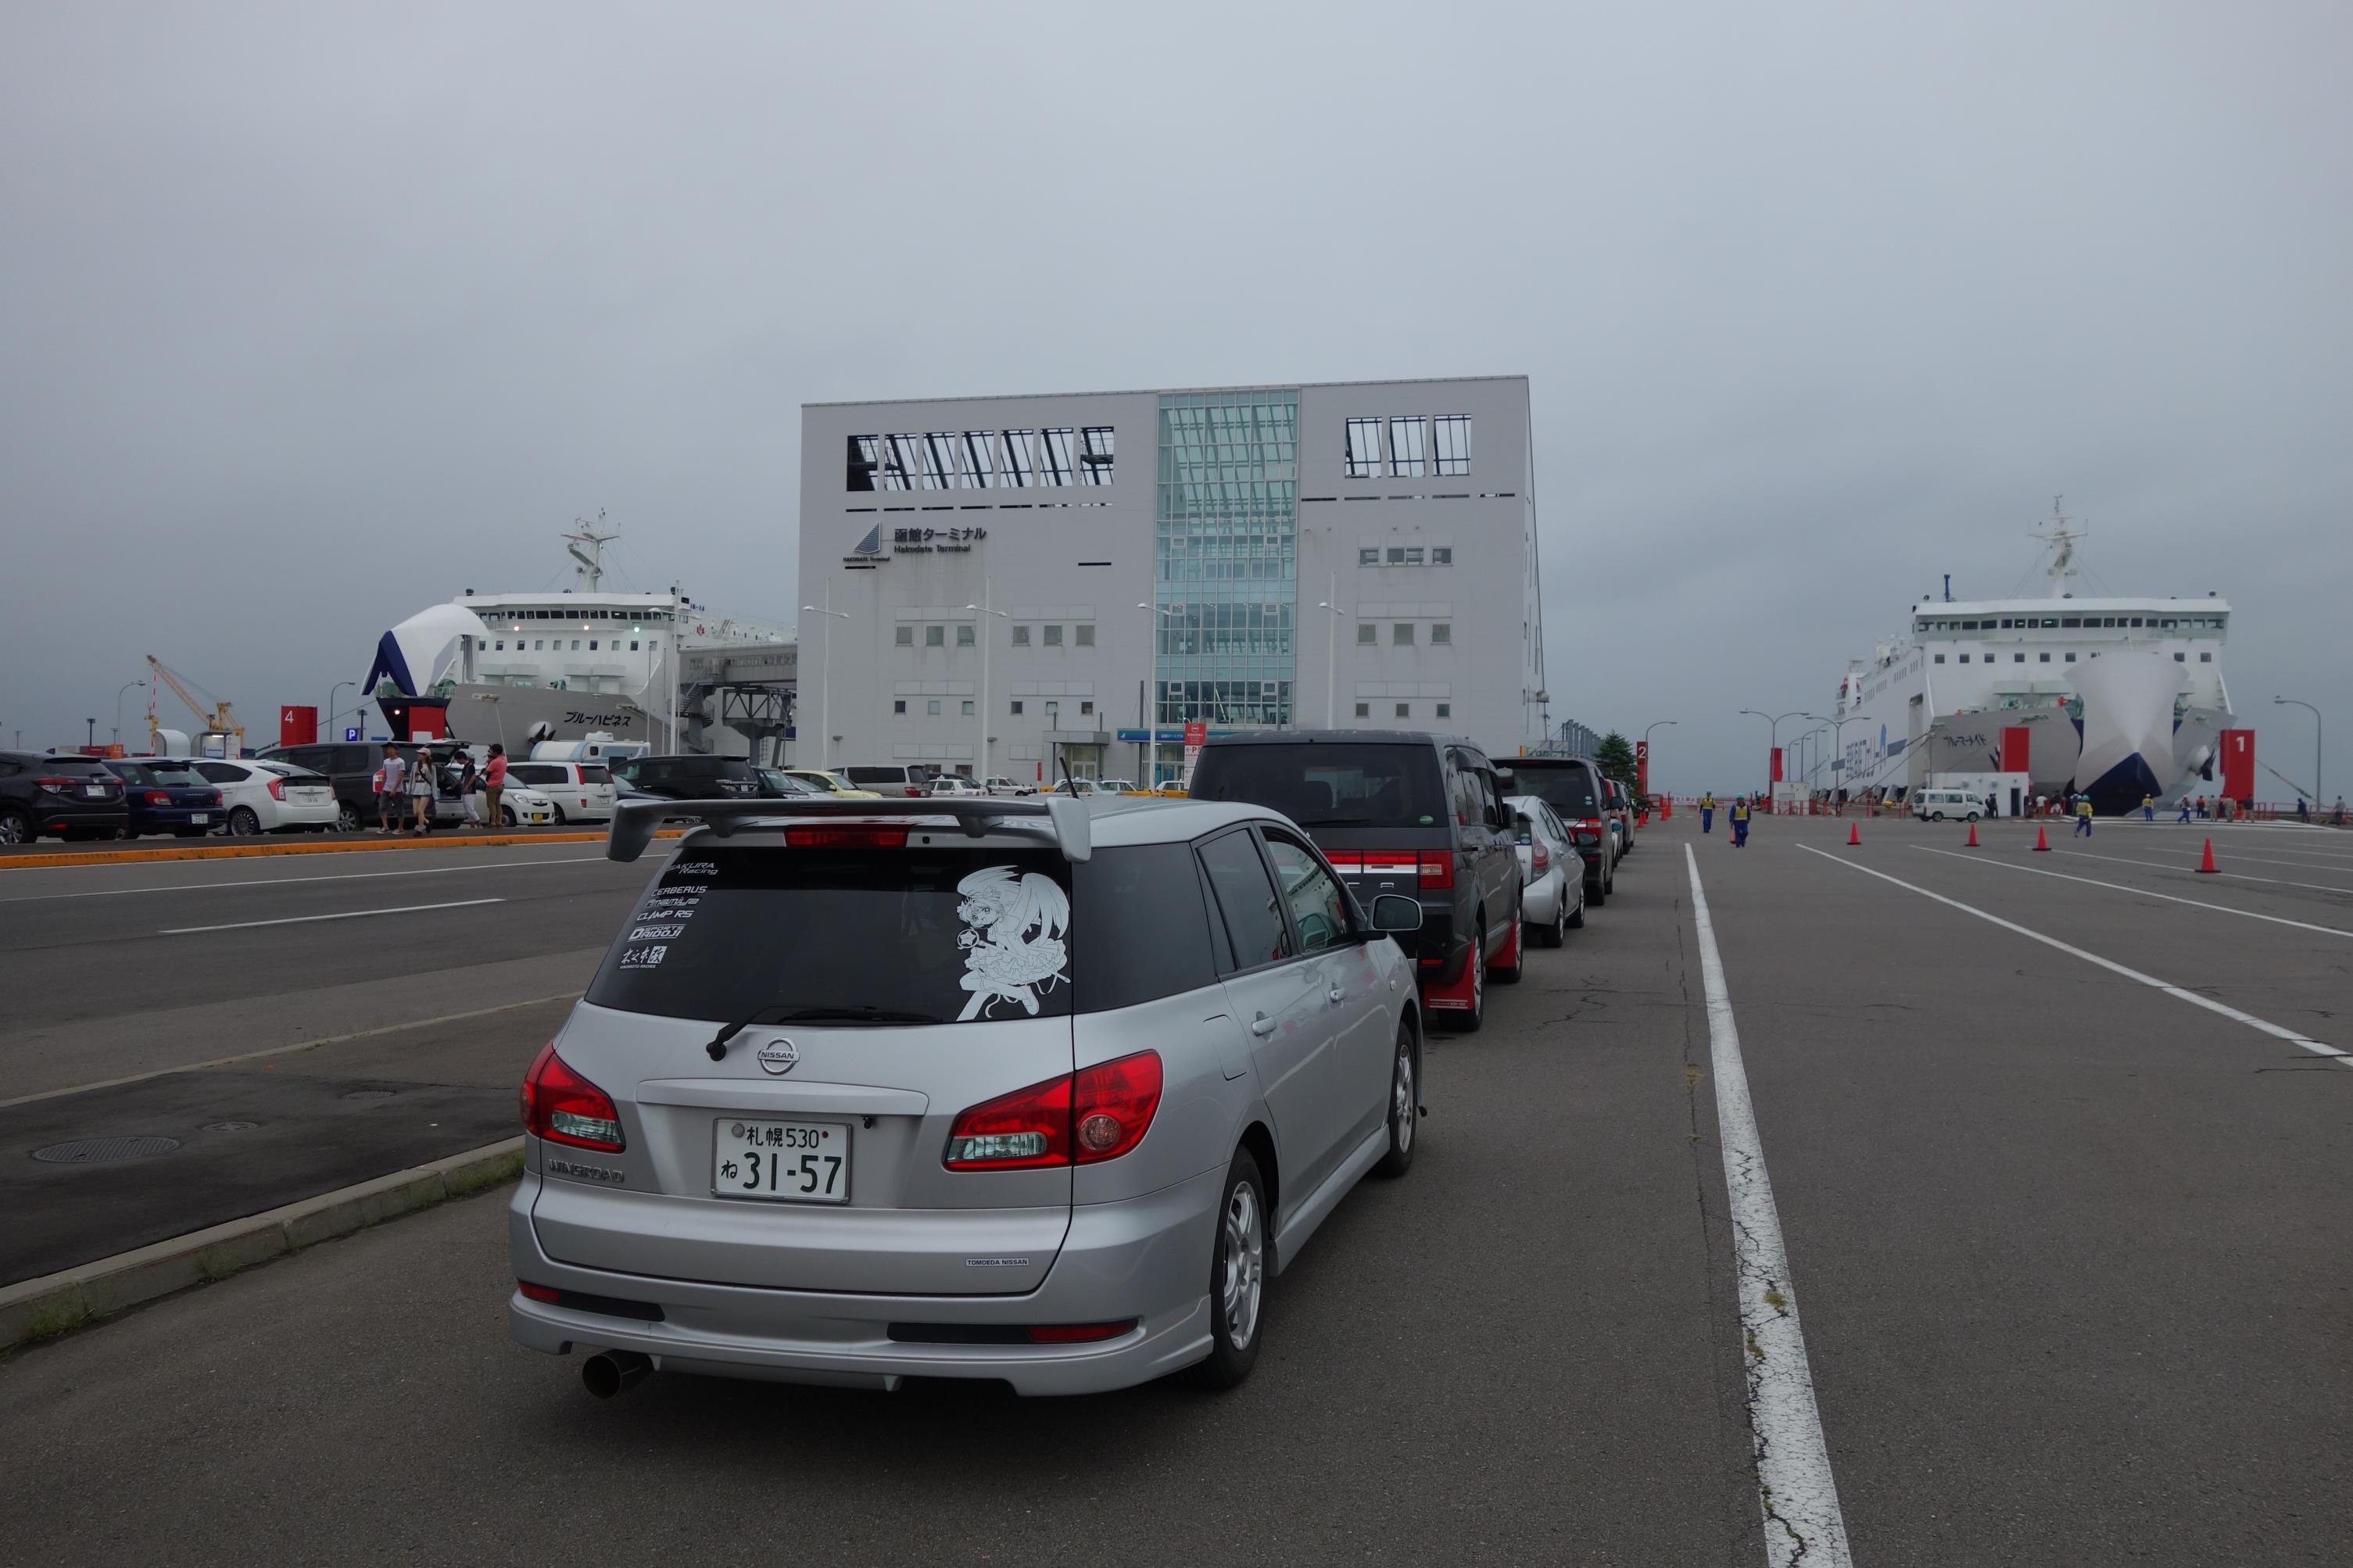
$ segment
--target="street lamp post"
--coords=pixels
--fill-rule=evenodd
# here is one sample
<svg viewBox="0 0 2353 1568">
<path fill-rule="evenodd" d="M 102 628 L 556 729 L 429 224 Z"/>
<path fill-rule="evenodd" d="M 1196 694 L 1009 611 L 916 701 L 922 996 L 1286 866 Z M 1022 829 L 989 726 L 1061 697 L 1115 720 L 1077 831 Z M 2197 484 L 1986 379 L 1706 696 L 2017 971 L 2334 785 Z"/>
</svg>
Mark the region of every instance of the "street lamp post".
<svg viewBox="0 0 2353 1568">
<path fill-rule="evenodd" d="M 820 771 L 829 769 L 830 722 L 829 715 L 830 659 L 829 656 L 830 619 L 849 619 L 848 612 L 835 612 L 830 609 L 830 583 L 826 589 L 824 606 L 804 605 L 801 611 L 828 617 L 821 638 Z"/>
<path fill-rule="evenodd" d="M 1844 802 L 1840 794 L 1843 784 L 1844 761 L 1842 731 L 1844 723 L 1867 721 L 1866 715 L 1850 715 L 1840 719 L 1806 713 L 1800 716 L 1831 727 L 1833 733 L 1833 746 L 1831 763 L 1834 803 L 1841 816 Z"/>
<path fill-rule="evenodd" d="M 335 683 L 332 688 L 325 722 L 330 729 L 338 716 L 336 706 L 336 694 L 346 687 L 356 687 L 358 683 L 354 681 L 343 681 Z"/>
<path fill-rule="evenodd" d="M 967 604 L 964 609 L 980 614 L 983 617 L 979 624 L 982 660 L 978 710 L 980 721 L 981 740 L 975 782 L 984 788 L 990 774 L 988 756 L 990 714 L 989 704 L 990 637 L 985 617 L 994 616 L 1010 620 L 1009 614 L 992 608 L 993 590 L 990 580 L 985 575 L 983 601 L 977 604 Z"/>
<path fill-rule="evenodd" d="M 1326 684 L 1325 729 L 1333 729 L 1335 723 L 1335 684 L 1336 648 L 1335 635 L 1337 620 L 1352 613 L 1336 605 L 1336 574 L 1327 574 L 1327 600 L 1319 604 L 1318 607 L 1327 612 Z"/>
<path fill-rule="evenodd" d="M 1778 722 L 1791 717 L 1806 717 L 1802 710 L 1794 710 L 1776 716 L 1754 710 L 1740 710 L 1741 714 L 1767 718 L 1769 729 L 1768 745 L 1774 752 L 1778 752 Z"/>
<path fill-rule="evenodd" d="M 2320 808 L 2325 801 L 2322 774 L 2323 757 L 2322 740 L 2323 733 L 2321 713 L 2317 707 L 2308 702 L 2274 695 L 2274 705 L 2292 705 L 2304 707 L 2314 713 L 2316 724 L 2316 764 L 2313 799 L 2315 809 Z"/>
<path fill-rule="evenodd" d="M 148 683 L 142 679 L 124 683 L 118 690 L 117 715 L 112 732 L 115 743 L 120 744 L 120 738 L 122 717 L 122 705 L 123 698 L 127 691 L 134 687 L 143 687 Z"/>
<path fill-rule="evenodd" d="M 1649 753 L 1651 733 L 1658 727 L 1673 727 L 1680 721 L 1659 721 L 1648 725 L 1643 732 L 1643 748 L 1646 760 Z M 1647 776 L 1642 781 L 1647 789 Z"/>
</svg>

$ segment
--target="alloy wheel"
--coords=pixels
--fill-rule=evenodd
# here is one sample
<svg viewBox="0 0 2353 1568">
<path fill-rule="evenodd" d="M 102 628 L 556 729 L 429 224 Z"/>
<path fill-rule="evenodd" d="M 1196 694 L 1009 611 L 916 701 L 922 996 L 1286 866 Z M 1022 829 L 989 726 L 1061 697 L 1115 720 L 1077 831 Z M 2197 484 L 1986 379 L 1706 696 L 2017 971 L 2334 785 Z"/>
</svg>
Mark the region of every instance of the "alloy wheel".
<svg viewBox="0 0 2353 1568">
<path fill-rule="evenodd" d="M 1225 1277 L 1222 1285 L 1222 1308 L 1229 1344 L 1238 1350 L 1247 1347 L 1254 1337 L 1263 1293 L 1263 1247 L 1262 1218 L 1256 1188 L 1246 1180 L 1234 1187 L 1223 1216 Z"/>
<path fill-rule="evenodd" d="M 1410 1152 L 1416 1132 L 1416 1112 L 1412 1056 L 1410 1047 L 1401 1042 L 1396 1059 L 1393 1086 L 1392 1111 L 1396 1131 L 1396 1150 L 1401 1153 Z"/>
<path fill-rule="evenodd" d="M 16 813 L 0 813 L 0 844 L 13 845 L 29 842 L 28 825 Z"/>
</svg>

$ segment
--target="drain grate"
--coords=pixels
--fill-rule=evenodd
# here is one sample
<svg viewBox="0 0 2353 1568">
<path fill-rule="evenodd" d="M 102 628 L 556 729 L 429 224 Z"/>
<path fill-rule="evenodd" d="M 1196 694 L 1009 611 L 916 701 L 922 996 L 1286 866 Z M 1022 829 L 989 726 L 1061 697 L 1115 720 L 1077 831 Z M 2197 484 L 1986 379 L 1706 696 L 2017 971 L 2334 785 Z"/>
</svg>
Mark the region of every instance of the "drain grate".
<svg viewBox="0 0 2353 1568">
<path fill-rule="evenodd" d="M 180 1140 L 161 1136 L 121 1136 L 73 1140 L 33 1151 L 32 1159 L 47 1163 L 79 1164 L 118 1162 L 156 1156 L 180 1148 Z"/>
</svg>

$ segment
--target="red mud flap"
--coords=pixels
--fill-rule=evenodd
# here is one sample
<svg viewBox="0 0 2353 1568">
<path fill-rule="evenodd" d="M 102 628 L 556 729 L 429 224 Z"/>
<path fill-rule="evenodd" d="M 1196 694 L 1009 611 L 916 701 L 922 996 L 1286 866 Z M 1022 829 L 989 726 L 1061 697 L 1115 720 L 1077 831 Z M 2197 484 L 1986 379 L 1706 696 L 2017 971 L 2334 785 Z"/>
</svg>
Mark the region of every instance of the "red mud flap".
<svg viewBox="0 0 2353 1568">
<path fill-rule="evenodd" d="M 1479 962 L 1474 952 L 1463 963 L 1461 977 L 1451 984 L 1444 984 L 1432 978 L 1426 978 L 1421 988 L 1424 1008 L 1432 1011 L 1472 1012 L 1476 999 L 1474 965 Z"/>
</svg>

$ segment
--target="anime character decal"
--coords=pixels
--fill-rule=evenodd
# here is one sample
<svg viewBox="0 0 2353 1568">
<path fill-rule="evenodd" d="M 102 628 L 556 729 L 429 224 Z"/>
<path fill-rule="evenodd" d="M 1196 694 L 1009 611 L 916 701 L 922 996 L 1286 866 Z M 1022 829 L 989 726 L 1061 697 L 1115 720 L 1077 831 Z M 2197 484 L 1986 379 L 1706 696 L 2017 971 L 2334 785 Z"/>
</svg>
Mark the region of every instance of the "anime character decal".
<svg viewBox="0 0 2353 1568">
<path fill-rule="evenodd" d="M 1070 910 L 1067 894 L 1051 878 L 999 865 L 976 871 L 959 881 L 957 917 L 967 927 L 956 938 L 967 968 L 960 984 L 972 994 L 958 1021 L 987 1018 L 998 1003 L 1018 1003 L 1029 1016 L 1039 1013 L 1039 993 L 1070 982 L 1066 970 Z"/>
</svg>

